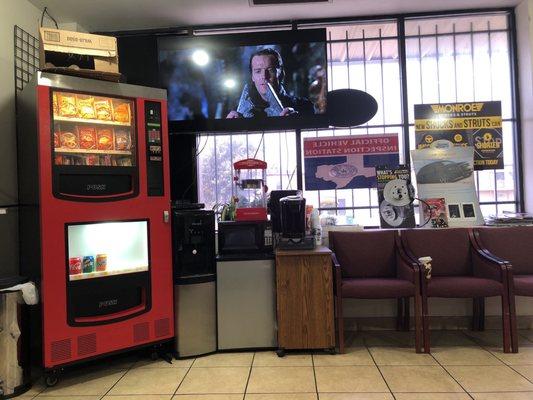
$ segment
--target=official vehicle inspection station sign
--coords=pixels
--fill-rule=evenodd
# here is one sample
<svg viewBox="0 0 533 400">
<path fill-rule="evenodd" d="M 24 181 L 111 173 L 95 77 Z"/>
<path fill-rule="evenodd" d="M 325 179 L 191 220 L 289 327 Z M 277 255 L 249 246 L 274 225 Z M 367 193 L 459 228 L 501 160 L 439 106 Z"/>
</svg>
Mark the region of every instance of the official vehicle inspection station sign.
<svg viewBox="0 0 533 400">
<path fill-rule="evenodd" d="M 455 103 L 439 104 L 427 104 L 415 105 L 415 136 L 417 149 L 429 148 L 438 140 L 447 140 L 457 146 L 474 146 L 474 170 L 499 169 L 504 168 L 503 159 L 503 150 L 501 104 L 500 100 L 490 102 Z"/>
<path fill-rule="evenodd" d="M 382 134 L 372 135 L 363 135 L 305 138 L 304 145 L 305 189 L 312 190 L 368 188 L 376 187 L 376 177 L 375 166 L 380 165 L 398 165 L 399 161 L 398 147 L 398 134 Z"/>
</svg>

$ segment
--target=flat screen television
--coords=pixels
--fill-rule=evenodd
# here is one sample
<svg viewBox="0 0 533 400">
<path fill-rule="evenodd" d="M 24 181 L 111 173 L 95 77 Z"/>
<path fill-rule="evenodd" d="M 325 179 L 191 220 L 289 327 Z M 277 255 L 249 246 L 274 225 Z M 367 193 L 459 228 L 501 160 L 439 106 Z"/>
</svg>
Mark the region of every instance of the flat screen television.
<svg viewBox="0 0 533 400">
<path fill-rule="evenodd" d="M 168 109 L 171 132 L 263 130 L 306 128 L 320 128 L 328 125 L 326 116 L 327 72 L 326 29 L 298 30 L 204 36 L 163 36 L 158 39 L 159 73 L 161 86 L 168 89 Z"/>
</svg>

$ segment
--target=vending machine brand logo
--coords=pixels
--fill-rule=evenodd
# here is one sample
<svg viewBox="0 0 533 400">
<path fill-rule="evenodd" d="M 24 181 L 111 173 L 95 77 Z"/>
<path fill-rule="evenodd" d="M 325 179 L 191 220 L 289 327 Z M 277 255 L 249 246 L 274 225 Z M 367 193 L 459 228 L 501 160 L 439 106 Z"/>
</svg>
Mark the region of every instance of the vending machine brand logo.
<svg viewBox="0 0 533 400">
<path fill-rule="evenodd" d="M 460 104 L 439 104 L 431 105 L 432 110 L 436 113 L 442 113 L 463 112 L 479 112 L 483 109 L 484 103 L 468 103 Z"/>
<path fill-rule="evenodd" d="M 86 187 L 88 191 L 105 191 L 106 189 L 106 184 L 87 184 Z"/>
<path fill-rule="evenodd" d="M 118 299 L 113 299 L 111 300 L 100 301 L 99 303 L 99 306 L 97 307 L 102 308 L 117 305 L 118 303 Z"/>
</svg>

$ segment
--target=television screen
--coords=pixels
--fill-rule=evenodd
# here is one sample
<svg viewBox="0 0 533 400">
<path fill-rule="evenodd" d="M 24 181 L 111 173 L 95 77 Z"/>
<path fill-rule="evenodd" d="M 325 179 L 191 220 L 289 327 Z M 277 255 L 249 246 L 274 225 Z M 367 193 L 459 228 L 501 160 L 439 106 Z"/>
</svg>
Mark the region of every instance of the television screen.
<svg viewBox="0 0 533 400">
<path fill-rule="evenodd" d="M 314 29 L 208 36 L 169 36 L 158 38 L 159 74 L 162 86 L 168 89 L 168 109 L 171 131 L 267 130 L 272 129 L 310 128 L 327 126 L 326 116 L 327 72 L 325 29 Z"/>
</svg>

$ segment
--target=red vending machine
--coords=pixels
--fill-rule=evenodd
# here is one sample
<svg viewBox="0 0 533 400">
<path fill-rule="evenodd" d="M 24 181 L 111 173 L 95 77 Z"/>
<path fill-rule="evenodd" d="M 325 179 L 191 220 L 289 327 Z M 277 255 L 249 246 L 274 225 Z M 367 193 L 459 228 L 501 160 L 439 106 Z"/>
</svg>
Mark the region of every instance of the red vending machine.
<svg viewBox="0 0 533 400">
<path fill-rule="evenodd" d="M 19 194 L 20 199 L 21 269 L 39 284 L 42 305 L 41 316 L 43 364 L 47 372 L 55 372 L 67 365 L 122 350 L 159 343 L 173 337 L 173 302 L 168 147 L 166 91 L 158 89 L 38 72 L 22 91 L 18 104 Z M 48 383 L 53 384 L 57 378 L 49 374 Z"/>
</svg>

